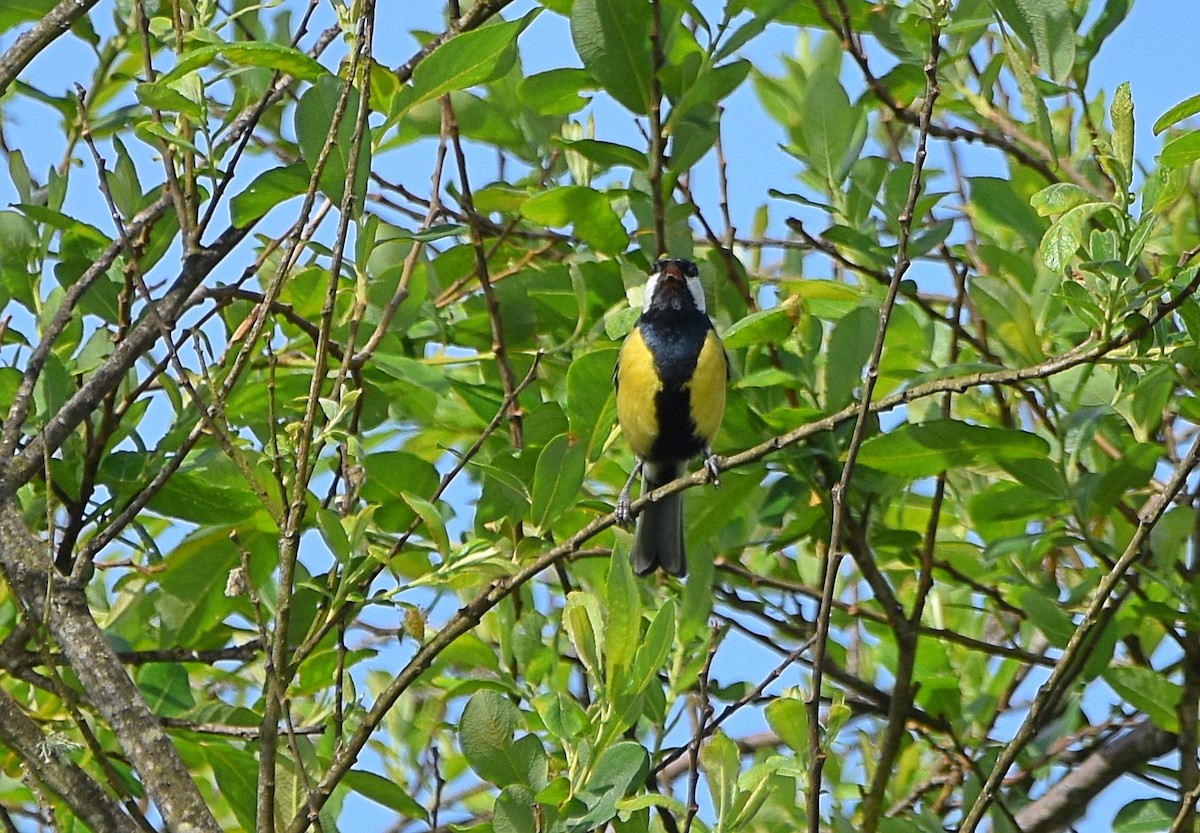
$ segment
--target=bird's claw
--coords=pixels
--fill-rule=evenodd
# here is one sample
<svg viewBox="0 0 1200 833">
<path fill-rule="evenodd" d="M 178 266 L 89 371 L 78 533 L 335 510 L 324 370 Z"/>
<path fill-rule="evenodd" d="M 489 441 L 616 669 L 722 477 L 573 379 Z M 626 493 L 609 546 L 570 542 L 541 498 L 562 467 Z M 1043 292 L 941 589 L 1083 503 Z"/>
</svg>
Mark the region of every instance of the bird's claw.
<svg viewBox="0 0 1200 833">
<path fill-rule="evenodd" d="M 704 462 L 704 467 L 709 474 L 713 486 L 719 488 L 720 482 L 718 463 L 718 456 L 710 452 L 706 456 Z"/>
<path fill-rule="evenodd" d="M 642 471 L 643 461 L 639 458 L 620 493 L 614 509 L 615 522 L 624 528 L 632 525 L 634 520 L 631 508 L 631 489 L 634 482 Z"/>
<path fill-rule="evenodd" d="M 631 509 L 631 505 L 632 501 L 627 493 L 622 493 L 617 500 L 614 510 L 615 519 L 617 524 L 623 527 L 627 527 L 633 524 L 633 515 Z"/>
</svg>

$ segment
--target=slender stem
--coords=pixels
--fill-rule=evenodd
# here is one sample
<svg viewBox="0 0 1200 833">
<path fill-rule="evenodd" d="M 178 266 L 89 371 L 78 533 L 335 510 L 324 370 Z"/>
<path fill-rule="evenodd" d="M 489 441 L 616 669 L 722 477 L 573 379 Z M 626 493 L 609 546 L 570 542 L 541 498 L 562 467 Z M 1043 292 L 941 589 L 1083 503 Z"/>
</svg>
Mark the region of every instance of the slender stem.
<svg viewBox="0 0 1200 833">
<path fill-rule="evenodd" d="M 453 108 L 448 95 L 442 98 L 442 111 L 455 153 L 460 182 L 461 195 L 460 200 L 471 231 L 471 241 L 474 254 L 475 272 L 484 294 L 492 333 L 492 351 L 496 361 L 506 400 L 510 402 L 509 415 L 510 436 L 514 447 L 518 449 L 523 448 L 523 412 L 515 395 L 517 381 L 510 362 L 499 301 L 490 279 L 487 254 L 484 246 L 482 232 L 474 206 L 466 161 Z"/>
<path fill-rule="evenodd" d="M 940 51 L 939 28 L 931 22 L 930 54 L 924 68 L 926 79 L 925 100 L 922 109 L 913 169 L 906 203 L 898 218 L 899 230 L 895 266 L 879 316 L 877 329 L 853 430 L 839 481 L 832 490 L 832 528 L 828 548 L 822 557 L 823 579 L 822 598 L 817 618 L 811 690 L 808 702 L 808 745 L 809 761 L 807 803 L 807 822 L 810 833 L 820 833 L 821 779 L 825 756 L 820 723 L 820 697 L 824 660 L 829 636 L 830 620 L 839 567 L 842 557 L 842 542 L 845 529 L 848 493 L 857 456 L 863 442 L 874 389 L 877 382 L 885 338 L 901 281 L 911 264 L 908 247 L 917 199 L 920 193 L 927 151 L 926 147 L 933 110 L 939 91 L 936 71 Z"/>
<path fill-rule="evenodd" d="M 650 93 L 649 109 L 650 157 L 647 177 L 651 193 L 653 226 L 653 247 L 652 260 L 667 252 L 665 195 L 663 191 L 663 175 L 665 167 L 665 140 L 661 118 L 662 94 L 659 72 L 665 61 L 662 46 L 662 19 L 661 0 L 651 0 L 651 27 L 650 34 L 651 56 Z"/>
</svg>

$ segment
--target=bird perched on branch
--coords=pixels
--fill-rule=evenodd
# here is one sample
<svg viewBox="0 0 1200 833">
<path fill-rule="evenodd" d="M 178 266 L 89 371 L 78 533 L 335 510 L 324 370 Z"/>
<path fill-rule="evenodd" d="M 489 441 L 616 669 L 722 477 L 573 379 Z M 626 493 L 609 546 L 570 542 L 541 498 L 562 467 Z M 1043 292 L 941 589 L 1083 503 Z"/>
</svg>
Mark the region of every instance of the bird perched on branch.
<svg viewBox="0 0 1200 833">
<path fill-rule="evenodd" d="M 708 315 L 697 266 L 689 260 L 669 258 L 654 262 L 645 290 L 643 312 L 623 344 L 614 373 L 620 428 L 638 460 L 617 501 L 616 518 L 624 526 L 632 521 L 630 488 L 640 472 L 645 494 L 683 475 L 691 458 L 701 455 L 715 485 L 719 476 L 711 446 L 723 417 L 729 369 L 726 353 Z M 643 576 L 658 567 L 675 576 L 686 576 L 682 493 L 677 492 L 644 506 L 637 521 L 632 556 L 634 571 Z"/>
</svg>

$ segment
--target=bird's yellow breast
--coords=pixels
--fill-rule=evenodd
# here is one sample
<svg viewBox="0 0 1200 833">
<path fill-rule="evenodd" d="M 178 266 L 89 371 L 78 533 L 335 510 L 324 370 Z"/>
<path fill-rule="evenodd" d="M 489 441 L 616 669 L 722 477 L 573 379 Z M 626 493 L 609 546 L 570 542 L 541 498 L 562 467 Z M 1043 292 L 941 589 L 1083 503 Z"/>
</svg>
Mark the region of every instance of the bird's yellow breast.
<svg viewBox="0 0 1200 833">
<path fill-rule="evenodd" d="M 616 376 L 618 417 L 622 432 L 634 453 L 642 459 L 654 459 L 654 447 L 662 434 L 666 434 L 666 447 L 660 445 L 658 451 L 680 459 L 698 453 L 712 442 L 719 428 L 725 407 L 728 365 L 722 344 L 714 331 L 709 329 L 700 348 L 691 377 L 680 387 L 673 388 L 684 401 L 671 396 L 663 403 L 679 401 L 679 407 L 670 407 L 665 415 L 659 411 L 658 395 L 664 388 L 661 370 L 640 329 L 636 327 L 625 340 L 619 357 Z M 669 447 L 688 450 L 680 452 L 666 452 Z M 687 415 L 682 412 L 686 400 Z"/>
<path fill-rule="evenodd" d="M 654 359 L 639 330 L 635 328 L 627 337 L 620 352 L 617 371 L 617 410 L 621 430 L 636 456 L 643 458 L 647 456 L 658 434 L 658 427 L 655 403 L 655 396 L 662 388 L 662 383 L 654 364 Z"/>
<path fill-rule="evenodd" d="M 724 349 L 714 330 L 709 330 L 698 358 L 696 369 L 689 387 L 691 415 L 696 427 L 696 433 L 707 445 L 712 443 L 720 426 L 724 410 L 729 369 Z"/>
</svg>

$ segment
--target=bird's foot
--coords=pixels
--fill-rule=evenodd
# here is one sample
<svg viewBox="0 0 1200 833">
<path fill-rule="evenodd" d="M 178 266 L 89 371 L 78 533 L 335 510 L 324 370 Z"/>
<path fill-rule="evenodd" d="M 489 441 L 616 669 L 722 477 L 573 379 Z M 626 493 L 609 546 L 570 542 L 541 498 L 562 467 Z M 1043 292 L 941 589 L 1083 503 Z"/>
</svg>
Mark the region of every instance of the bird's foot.
<svg viewBox="0 0 1200 833">
<path fill-rule="evenodd" d="M 639 459 L 620 493 L 614 509 L 614 515 L 617 524 L 624 527 L 632 525 L 634 520 L 631 505 L 632 501 L 630 495 L 632 485 L 642 470 L 643 462 Z"/>
<path fill-rule="evenodd" d="M 622 492 L 618 499 L 614 508 L 614 512 L 616 523 L 623 527 L 627 527 L 633 524 L 634 519 L 631 509 L 631 500 L 628 492 Z"/>
<path fill-rule="evenodd" d="M 712 484 L 716 487 L 720 487 L 720 482 L 718 462 L 718 457 L 709 450 L 706 454 L 704 461 L 704 467 L 709 474 Z"/>
</svg>

